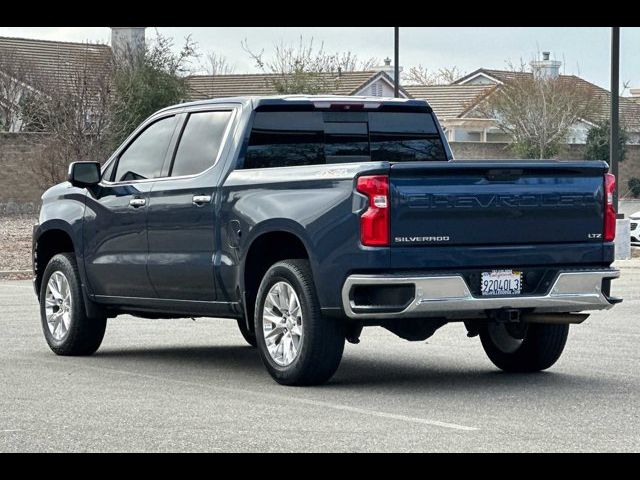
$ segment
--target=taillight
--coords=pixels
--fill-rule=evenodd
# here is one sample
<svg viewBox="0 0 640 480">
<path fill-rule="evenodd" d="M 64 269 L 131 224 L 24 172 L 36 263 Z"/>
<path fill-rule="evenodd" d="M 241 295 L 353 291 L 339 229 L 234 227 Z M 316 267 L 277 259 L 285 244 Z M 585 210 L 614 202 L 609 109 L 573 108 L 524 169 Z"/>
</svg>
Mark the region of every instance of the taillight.
<svg viewBox="0 0 640 480">
<path fill-rule="evenodd" d="M 613 197 L 616 184 L 615 176 L 607 173 L 604 176 L 605 193 L 604 218 L 604 241 L 612 241 L 615 239 L 616 225 L 616 212 L 613 205 Z"/>
<path fill-rule="evenodd" d="M 388 246 L 389 242 L 389 183 L 388 176 L 380 175 L 374 176 L 363 176 L 358 178 L 357 183 L 357 191 L 366 195 L 369 200 L 369 208 L 360 216 L 360 222 L 361 244 L 368 246 Z"/>
</svg>

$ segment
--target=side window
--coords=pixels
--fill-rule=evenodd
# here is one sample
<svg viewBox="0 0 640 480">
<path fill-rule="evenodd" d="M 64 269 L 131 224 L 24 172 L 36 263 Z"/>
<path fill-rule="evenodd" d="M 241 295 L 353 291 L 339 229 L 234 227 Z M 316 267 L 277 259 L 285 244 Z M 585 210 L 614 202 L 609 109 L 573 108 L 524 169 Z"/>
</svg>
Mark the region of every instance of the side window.
<svg viewBox="0 0 640 480">
<path fill-rule="evenodd" d="M 101 179 L 105 180 L 110 181 L 113 173 L 114 167 L 116 162 L 112 161 L 109 165 L 103 172 L 101 176 Z"/>
<path fill-rule="evenodd" d="M 244 162 L 244 168 L 258 168 L 309 165 L 320 164 L 324 163 L 324 124 L 321 112 L 256 112 L 254 121 Z"/>
<path fill-rule="evenodd" d="M 214 112 L 199 112 L 190 114 L 182 134 L 172 167 L 171 176 L 180 176 L 196 174 L 202 172 L 212 166 L 217 158 L 232 111 L 216 111 Z"/>
<path fill-rule="evenodd" d="M 148 127 L 132 142 L 120 156 L 116 169 L 115 182 L 125 181 L 157 178 L 160 174 L 176 123 L 176 116 L 160 119 Z"/>
</svg>

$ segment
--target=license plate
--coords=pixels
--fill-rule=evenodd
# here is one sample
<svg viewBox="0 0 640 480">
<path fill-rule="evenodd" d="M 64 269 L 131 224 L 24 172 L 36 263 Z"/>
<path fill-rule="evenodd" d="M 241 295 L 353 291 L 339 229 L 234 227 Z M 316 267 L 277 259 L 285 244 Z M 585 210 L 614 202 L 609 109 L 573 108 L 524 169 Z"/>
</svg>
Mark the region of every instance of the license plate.
<svg viewBox="0 0 640 480">
<path fill-rule="evenodd" d="M 485 296 L 496 295 L 518 295 L 521 293 L 522 285 L 522 272 L 511 270 L 494 270 L 489 272 L 482 272 L 481 283 L 481 295 Z"/>
</svg>

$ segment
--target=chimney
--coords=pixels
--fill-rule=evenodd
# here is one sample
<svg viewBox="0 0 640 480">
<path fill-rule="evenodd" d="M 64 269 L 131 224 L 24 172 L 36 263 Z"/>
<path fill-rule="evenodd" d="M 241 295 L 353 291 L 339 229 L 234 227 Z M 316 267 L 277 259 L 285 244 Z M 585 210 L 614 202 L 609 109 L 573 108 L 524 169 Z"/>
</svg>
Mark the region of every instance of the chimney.
<svg viewBox="0 0 640 480">
<path fill-rule="evenodd" d="M 144 52 L 145 48 L 145 31 L 146 27 L 111 27 L 111 46 L 115 57 L 118 62 L 129 61 L 134 61 L 140 58 Z"/>
<path fill-rule="evenodd" d="M 542 53 L 542 60 L 535 60 L 530 62 L 530 63 L 534 77 L 539 78 L 556 78 L 560 75 L 559 70 L 562 62 L 555 60 L 550 60 L 550 52 L 546 51 Z"/>
<path fill-rule="evenodd" d="M 374 72 L 375 71 L 383 71 L 389 75 L 393 80 L 395 76 L 395 72 L 394 67 L 391 63 L 393 61 L 388 57 L 384 59 L 384 65 L 373 67 Z M 402 72 L 402 67 L 400 67 L 398 71 Z"/>
</svg>

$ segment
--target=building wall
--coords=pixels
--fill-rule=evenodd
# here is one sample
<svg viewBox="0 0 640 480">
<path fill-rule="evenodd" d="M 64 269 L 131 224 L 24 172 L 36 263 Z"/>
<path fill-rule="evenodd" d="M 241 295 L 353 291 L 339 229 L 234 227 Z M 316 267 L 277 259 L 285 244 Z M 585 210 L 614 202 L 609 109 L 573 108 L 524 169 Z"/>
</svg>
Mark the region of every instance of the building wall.
<svg viewBox="0 0 640 480">
<path fill-rule="evenodd" d="M 457 126 L 449 128 L 450 133 L 448 138 L 452 141 L 459 142 L 477 142 L 481 141 L 482 130 L 477 127 L 464 127 Z M 567 137 L 567 142 L 574 144 L 585 144 L 590 126 L 583 122 L 579 122 L 570 128 Z M 509 142 L 509 135 L 500 131 L 496 131 L 497 127 L 493 126 L 491 131 L 487 131 L 487 142 Z M 638 137 L 633 134 L 629 136 L 629 144 L 638 144 Z"/>
<path fill-rule="evenodd" d="M 451 142 L 451 147 L 455 158 L 460 160 L 465 159 L 472 159 L 476 160 L 487 159 L 506 159 L 515 158 L 509 147 L 508 143 L 459 142 L 458 142 Z M 635 177 L 640 178 L 640 145 L 626 145 L 626 151 L 625 160 L 619 164 L 619 172 L 618 185 L 620 198 L 627 196 L 628 192 L 628 182 L 630 178 Z M 580 160 L 584 159 L 584 150 L 585 146 L 582 144 L 571 144 L 566 146 L 563 152 L 557 158 L 573 160 Z"/>
<path fill-rule="evenodd" d="M 356 92 L 355 95 L 372 96 L 390 97 L 394 97 L 394 89 L 387 82 L 380 79 L 378 79 L 360 91 Z"/>
<path fill-rule="evenodd" d="M 18 213 L 22 212 L 29 213 L 37 210 L 41 195 L 44 191 L 35 184 L 33 177 L 25 167 L 26 160 L 32 158 L 41 152 L 43 135 L 35 133 L 0 133 L 0 213 Z"/>
</svg>

